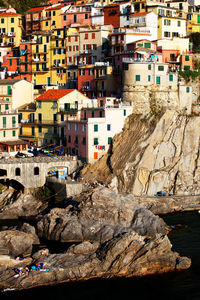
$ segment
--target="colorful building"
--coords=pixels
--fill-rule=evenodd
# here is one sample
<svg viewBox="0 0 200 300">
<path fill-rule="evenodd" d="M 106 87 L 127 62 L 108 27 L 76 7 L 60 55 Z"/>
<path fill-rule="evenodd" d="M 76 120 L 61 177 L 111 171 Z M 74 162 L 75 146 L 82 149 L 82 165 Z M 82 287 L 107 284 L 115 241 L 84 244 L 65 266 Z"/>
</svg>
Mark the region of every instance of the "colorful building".
<svg viewBox="0 0 200 300">
<path fill-rule="evenodd" d="M 111 106 L 106 108 L 96 107 L 90 108 L 86 108 L 82 109 L 82 115 L 74 119 L 67 119 L 67 154 L 78 155 L 82 159 L 89 163 L 93 163 L 106 154 L 112 144 L 112 140 L 115 134 L 119 133 L 122 129 L 124 125 L 124 121 L 127 116 L 131 114 L 133 108 L 129 105 L 123 105 L 119 104 L 118 106 Z"/>
<path fill-rule="evenodd" d="M 191 13 L 188 13 L 187 28 L 187 34 L 189 34 L 195 32 L 200 32 L 200 12 L 195 12 Z"/>
<path fill-rule="evenodd" d="M 55 143 L 59 144 L 63 144 L 63 138 L 66 142 L 65 122 L 68 116 L 72 115 L 76 115 L 83 105 L 87 106 L 92 101 L 86 97 L 78 91 L 74 89 L 49 89 L 44 93 L 36 99 L 36 109 L 34 122 L 32 122 L 32 126 L 35 127 L 35 132 L 33 129 L 34 136 L 37 131 L 39 145 Z"/>
<path fill-rule="evenodd" d="M 1 99 L 8 101 L 6 102 L 11 104 L 11 109 L 16 109 L 23 104 L 33 102 L 33 84 L 25 80 L 17 79 L 7 79 L 3 80 L 0 80 L 0 95 Z"/>
<path fill-rule="evenodd" d="M 105 6 L 104 7 L 104 24 L 107 25 L 111 25 L 115 28 L 125 27 L 129 27 L 129 17 L 132 12 L 133 12 L 133 6 L 131 2 L 126 2 L 124 3 L 115 3 Z"/>
<path fill-rule="evenodd" d="M 176 17 L 171 17 L 159 16 L 158 19 L 158 39 L 168 38 L 169 39 L 176 37 L 186 37 L 186 19 L 184 19 Z"/>
<path fill-rule="evenodd" d="M 140 13 L 135 13 L 130 15 L 130 27 L 135 28 L 135 29 L 140 31 L 141 32 L 143 31 L 148 32 L 148 30 L 151 36 L 151 40 L 157 40 L 157 35 L 158 19 L 157 15 L 153 12 L 142 12 Z"/>
<path fill-rule="evenodd" d="M 11 103 L 9 103 L 5 100 L 0 99 L 0 151 L 3 155 L 8 154 L 12 156 L 14 156 L 18 151 L 22 152 L 27 150 L 27 143 L 22 140 L 21 141 L 18 137 L 18 111 L 11 108 Z"/>
<path fill-rule="evenodd" d="M 91 98 L 108 97 L 112 96 L 116 94 L 117 85 L 115 83 L 113 73 L 113 66 L 109 65 L 109 62 L 97 62 L 93 65 L 89 65 L 81 66 L 79 67 L 78 80 L 78 89 L 88 97 Z"/>
<path fill-rule="evenodd" d="M 0 45 L 3 46 L 19 46 L 21 40 L 22 34 L 22 17 L 20 14 L 9 12 L 2 12 L 4 13 L 0 13 Z"/>
</svg>

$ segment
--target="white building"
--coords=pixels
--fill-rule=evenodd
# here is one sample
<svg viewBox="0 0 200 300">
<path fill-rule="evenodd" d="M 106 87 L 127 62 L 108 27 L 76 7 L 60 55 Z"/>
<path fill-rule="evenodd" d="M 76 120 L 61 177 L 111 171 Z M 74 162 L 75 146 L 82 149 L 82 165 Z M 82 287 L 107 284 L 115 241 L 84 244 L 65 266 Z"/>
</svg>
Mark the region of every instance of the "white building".
<svg viewBox="0 0 200 300">
<path fill-rule="evenodd" d="M 153 12 L 143 12 L 139 13 L 131 14 L 130 19 L 130 27 L 134 28 L 141 31 L 148 31 L 149 29 L 150 36 L 151 34 L 150 40 L 157 40 L 157 32 L 158 20 L 157 15 Z"/>
<path fill-rule="evenodd" d="M 109 105 L 108 107 L 102 108 L 86 108 L 82 110 L 82 114 L 81 118 L 67 120 L 67 150 L 68 154 L 77 155 L 82 159 L 89 163 L 93 163 L 106 154 L 111 146 L 114 135 L 122 131 L 126 117 L 132 113 L 132 105 L 131 103 L 127 105 L 120 104 L 116 106 Z"/>
</svg>

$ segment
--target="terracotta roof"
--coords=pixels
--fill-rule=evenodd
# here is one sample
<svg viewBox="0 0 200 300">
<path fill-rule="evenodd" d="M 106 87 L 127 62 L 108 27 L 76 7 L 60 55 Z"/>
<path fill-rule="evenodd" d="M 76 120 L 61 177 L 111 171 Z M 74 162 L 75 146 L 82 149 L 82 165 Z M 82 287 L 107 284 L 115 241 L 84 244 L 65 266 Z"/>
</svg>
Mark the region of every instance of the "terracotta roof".
<svg viewBox="0 0 200 300">
<path fill-rule="evenodd" d="M 38 97 L 36 100 L 57 100 L 61 98 L 74 91 L 76 90 L 74 89 L 50 89 L 48 90 Z"/>
<path fill-rule="evenodd" d="M 21 16 L 21 14 L 9 12 L 2 12 L 1 14 L 0 12 L 0 17 L 11 17 L 9 16 L 14 17 Z"/>
<path fill-rule="evenodd" d="M 26 13 L 40 11 L 41 11 L 47 6 L 42 6 L 40 7 L 34 7 L 26 11 Z"/>
<path fill-rule="evenodd" d="M 8 141 L 2 141 L 4 142 L 1 141 L 0 143 L 6 145 L 10 145 L 10 146 L 14 145 L 23 144 L 27 144 L 27 142 L 23 140 L 19 139 L 18 140 Z"/>
<path fill-rule="evenodd" d="M 130 15 L 134 17 L 136 16 L 139 16 L 146 15 L 152 12 L 141 12 L 139 13 L 134 13 Z"/>
<path fill-rule="evenodd" d="M 19 107 L 18 106 L 18 111 L 35 111 L 36 107 L 36 104 L 32 102 L 31 103 L 27 103 Z"/>
</svg>

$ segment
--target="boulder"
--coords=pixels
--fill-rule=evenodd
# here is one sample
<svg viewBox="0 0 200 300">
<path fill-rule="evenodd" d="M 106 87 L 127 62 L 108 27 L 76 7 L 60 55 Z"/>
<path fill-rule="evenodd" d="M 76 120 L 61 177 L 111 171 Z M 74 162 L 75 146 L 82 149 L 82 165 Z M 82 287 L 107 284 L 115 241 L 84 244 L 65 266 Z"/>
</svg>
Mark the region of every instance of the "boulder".
<svg viewBox="0 0 200 300">
<path fill-rule="evenodd" d="M 32 251 L 32 246 L 34 242 L 34 238 L 33 235 L 23 232 L 16 230 L 6 230 L 0 232 L 0 255 L 2 251 L 4 255 L 6 251 L 8 255 L 14 257 L 22 255 L 30 255 Z"/>
<path fill-rule="evenodd" d="M 21 194 L 19 198 L 17 200 L 10 204 L 5 206 L 1 212 L 0 213 L 0 219 L 17 219 L 20 217 L 32 217 L 37 215 L 47 207 L 48 203 L 46 203 L 40 200 L 38 200 L 33 196 L 30 194 Z"/>
<path fill-rule="evenodd" d="M 51 240 L 55 240 L 63 242 L 80 242 L 84 240 L 95 241 L 102 243 L 120 233 L 126 230 L 133 230 L 142 235 L 147 235 L 152 236 L 159 233 L 166 234 L 167 231 L 165 222 L 160 218 L 145 208 L 139 205 L 134 199 L 133 195 L 122 195 L 103 187 L 99 187 L 94 190 L 93 194 L 80 203 L 77 209 L 68 210 L 68 208 L 64 209 L 57 208 L 53 209 L 38 222 L 37 227 L 39 236 Z"/>
</svg>

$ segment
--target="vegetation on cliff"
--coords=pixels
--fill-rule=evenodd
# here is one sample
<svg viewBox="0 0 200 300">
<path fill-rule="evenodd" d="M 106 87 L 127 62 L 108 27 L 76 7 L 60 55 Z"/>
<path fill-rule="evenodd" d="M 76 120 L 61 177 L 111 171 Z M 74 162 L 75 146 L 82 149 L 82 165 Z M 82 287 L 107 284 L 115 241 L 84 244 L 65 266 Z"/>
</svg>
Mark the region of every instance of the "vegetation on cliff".
<svg viewBox="0 0 200 300">
<path fill-rule="evenodd" d="M 30 8 L 42 5 L 46 3 L 48 1 L 44 0 L 0 0 L 0 7 L 9 7 L 9 5 L 10 5 L 15 8 L 18 13 L 24 14 L 26 10 L 30 9 Z"/>
</svg>

